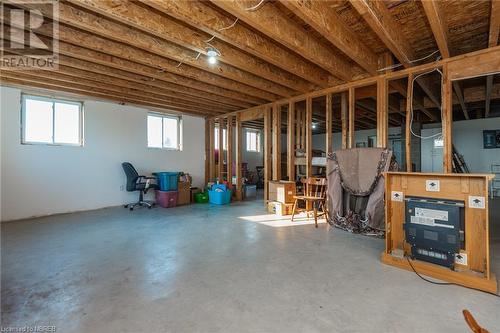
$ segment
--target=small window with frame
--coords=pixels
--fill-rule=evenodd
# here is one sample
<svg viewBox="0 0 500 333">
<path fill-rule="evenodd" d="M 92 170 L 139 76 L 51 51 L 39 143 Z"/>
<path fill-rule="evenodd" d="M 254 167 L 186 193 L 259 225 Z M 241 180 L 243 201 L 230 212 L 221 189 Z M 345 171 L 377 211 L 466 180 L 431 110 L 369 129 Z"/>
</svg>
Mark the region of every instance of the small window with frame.
<svg viewBox="0 0 500 333">
<path fill-rule="evenodd" d="M 246 131 L 246 151 L 249 152 L 260 152 L 260 131 L 256 130 L 248 129 Z"/>
<path fill-rule="evenodd" d="M 156 113 L 149 113 L 147 117 L 147 140 L 148 148 L 155 148 L 171 150 L 182 150 L 182 118 L 179 116 L 158 114 Z"/>
</svg>

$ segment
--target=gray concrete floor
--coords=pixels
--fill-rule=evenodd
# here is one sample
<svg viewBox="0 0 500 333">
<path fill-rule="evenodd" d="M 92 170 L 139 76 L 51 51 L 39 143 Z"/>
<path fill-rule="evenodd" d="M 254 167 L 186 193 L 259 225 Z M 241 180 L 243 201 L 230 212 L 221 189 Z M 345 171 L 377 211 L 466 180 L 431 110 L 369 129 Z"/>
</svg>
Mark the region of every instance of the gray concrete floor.
<svg viewBox="0 0 500 333">
<path fill-rule="evenodd" d="M 118 207 L 1 224 L 2 326 L 57 325 L 57 332 L 469 332 L 462 317 L 461 309 L 468 308 L 481 324 L 492 332 L 500 332 L 500 298 L 458 286 L 436 286 L 420 280 L 415 274 L 381 264 L 378 257 L 384 246 L 383 240 L 355 235 L 321 225 L 317 230 L 311 225 L 275 228 L 241 219 L 237 217 L 265 214 L 262 202 L 245 202 L 222 207 L 195 205 L 169 209 L 137 210 L 133 212 Z M 489 204 L 497 210 L 493 226 L 492 263 L 494 271 L 500 276 L 500 205 L 498 200 Z"/>
</svg>

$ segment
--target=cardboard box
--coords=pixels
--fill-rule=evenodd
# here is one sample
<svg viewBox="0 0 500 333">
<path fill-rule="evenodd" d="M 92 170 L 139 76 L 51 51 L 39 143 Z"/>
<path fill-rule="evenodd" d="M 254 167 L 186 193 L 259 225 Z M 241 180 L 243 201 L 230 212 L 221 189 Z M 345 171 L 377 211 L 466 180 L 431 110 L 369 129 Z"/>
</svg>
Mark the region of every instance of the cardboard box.
<svg viewBox="0 0 500 333">
<path fill-rule="evenodd" d="M 275 215 L 282 216 L 291 215 L 293 210 L 293 204 L 287 204 L 275 201 L 271 201 L 273 202 L 268 202 L 268 212 Z"/>
<path fill-rule="evenodd" d="M 293 198 L 296 194 L 296 186 L 295 182 L 291 181 L 269 181 L 269 201 L 275 201 L 287 204 L 294 203 L 294 198 Z"/>
<path fill-rule="evenodd" d="M 177 201 L 177 205 L 183 205 L 190 204 L 191 202 L 191 194 L 189 189 L 183 189 L 179 188 L 178 193 Z"/>
<path fill-rule="evenodd" d="M 186 181 L 186 182 L 179 181 L 178 184 L 178 189 L 179 191 L 184 190 L 188 190 L 189 192 L 191 185 L 191 183 Z"/>
</svg>

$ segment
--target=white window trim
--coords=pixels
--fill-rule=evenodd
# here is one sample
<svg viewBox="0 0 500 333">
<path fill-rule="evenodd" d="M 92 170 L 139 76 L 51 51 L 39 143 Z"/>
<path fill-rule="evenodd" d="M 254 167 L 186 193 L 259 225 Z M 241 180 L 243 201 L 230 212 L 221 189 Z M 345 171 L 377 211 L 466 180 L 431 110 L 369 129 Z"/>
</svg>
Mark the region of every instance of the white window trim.
<svg viewBox="0 0 500 333">
<path fill-rule="evenodd" d="M 151 116 L 162 118 L 162 147 L 150 147 L 147 141 L 146 145 L 148 149 L 152 149 L 172 151 L 183 151 L 182 139 L 183 135 L 182 136 L 183 130 L 183 123 L 182 116 L 178 115 L 174 115 L 158 113 L 154 112 L 148 112 L 146 118 L 146 140 L 147 140 L 148 130 L 148 124 L 147 126 L 148 117 Z M 177 148 L 164 147 L 163 145 L 164 141 L 163 118 L 176 119 L 177 121 L 177 125 L 178 129 L 177 134 Z"/>
<path fill-rule="evenodd" d="M 246 147 L 245 147 L 247 152 L 256 153 L 260 153 L 261 149 L 260 135 L 260 131 L 255 129 L 246 128 Z M 248 134 L 251 133 L 255 133 L 256 135 L 256 150 L 250 149 L 248 149 Z"/>
<path fill-rule="evenodd" d="M 57 146 L 61 146 L 84 147 L 84 103 L 80 101 L 77 101 L 52 97 L 48 97 L 36 95 L 26 94 L 23 93 L 21 96 L 21 122 L 20 126 L 21 130 L 21 144 L 26 145 L 34 145 Z M 52 142 L 46 142 L 28 141 L 25 139 L 26 133 L 25 123 L 26 115 L 26 99 L 29 99 L 50 102 L 52 103 L 53 124 L 52 125 Z M 62 143 L 54 141 L 55 135 L 54 130 L 55 132 L 55 103 L 77 105 L 79 108 L 79 143 L 75 144 L 71 143 Z"/>
</svg>

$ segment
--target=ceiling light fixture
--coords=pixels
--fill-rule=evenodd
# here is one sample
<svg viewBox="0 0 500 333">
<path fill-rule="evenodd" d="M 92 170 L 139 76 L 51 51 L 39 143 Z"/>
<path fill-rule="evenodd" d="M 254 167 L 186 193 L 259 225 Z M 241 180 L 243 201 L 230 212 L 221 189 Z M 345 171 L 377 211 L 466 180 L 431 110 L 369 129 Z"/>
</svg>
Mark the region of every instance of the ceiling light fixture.
<svg viewBox="0 0 500 333">
<path fill-rule="evenodd" d="M 216 64 L 217 62 L 217 56 L 219 55 L 217 51 L 211 48 L 209 48 L 207 52 L 208 60 L 209 64 Z"/>
</svg>

